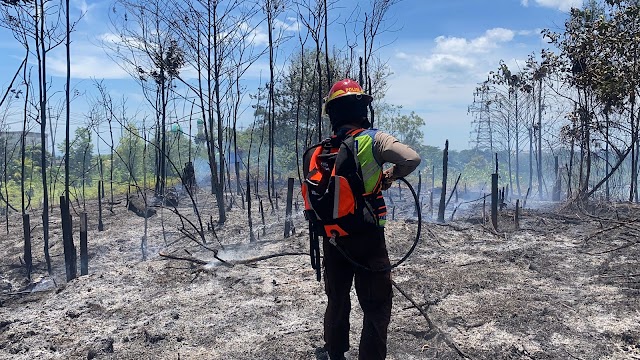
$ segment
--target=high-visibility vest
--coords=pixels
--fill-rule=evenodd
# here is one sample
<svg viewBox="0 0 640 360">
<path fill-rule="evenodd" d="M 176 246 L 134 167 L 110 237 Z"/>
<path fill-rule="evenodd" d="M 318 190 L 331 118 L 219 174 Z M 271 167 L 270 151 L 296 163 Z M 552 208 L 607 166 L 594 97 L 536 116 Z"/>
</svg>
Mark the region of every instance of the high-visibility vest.
<svg viewBox="0 0 640 360">
<path fill-rule="evenodd" d="M 355 146 L 358 159 L 360 163 L 365 192 L 363 196 L 367 199 L 378 219 L 378 225 L 383 227 L 386 222 L 387 209 L 382 193 L 381 189 L 383 173 L 383 168 L 376 160 L 374 154 L 374 139 L 378 129 L 368 129 L 358 133 L 355 137 Z"/>
</svg>

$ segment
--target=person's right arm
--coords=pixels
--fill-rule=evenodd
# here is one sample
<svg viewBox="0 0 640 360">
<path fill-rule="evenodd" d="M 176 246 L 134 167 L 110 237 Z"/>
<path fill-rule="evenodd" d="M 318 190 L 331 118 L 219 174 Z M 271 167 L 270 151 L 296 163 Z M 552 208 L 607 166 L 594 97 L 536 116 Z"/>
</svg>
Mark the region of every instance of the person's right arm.
<svg viewBox="0 0 640 360">
<path fill-rule="evenodd" d="M 385 172 L 385 177 L 391 177 L 391 180 L 406 176 L 416 169 L 420 163 L 421 159 L 417 152 L 401 142 L 390 134 L 378 131 L 374 139 L 374 147 L 376 150 L 376 155 L 377 159 L 382 166 L 385 162 L 395 164 Z"/>
</svg>

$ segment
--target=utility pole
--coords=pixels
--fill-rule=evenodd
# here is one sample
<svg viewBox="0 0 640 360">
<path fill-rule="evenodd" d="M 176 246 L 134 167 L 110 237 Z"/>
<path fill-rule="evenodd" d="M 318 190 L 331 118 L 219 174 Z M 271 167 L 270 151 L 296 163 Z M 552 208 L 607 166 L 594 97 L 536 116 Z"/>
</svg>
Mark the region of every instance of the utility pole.
<svg viewBox="0 0 640 360">
<path fill-rule="evenodd" d="M 476 150 L 488 150 L 493 154 L 493 143 L 492 132 L 491 115 L 489 109 L 492 101 L 489 98 L 489 89 L 484 83 L 478 87 L 474 93 L 474 103 L 468 107 L 468 113 L 472 114 L 474 118 L 473 122 L 474 128 L 472 133 L 474 138 L 470 141 L 473 143 Z"/>
</svg>

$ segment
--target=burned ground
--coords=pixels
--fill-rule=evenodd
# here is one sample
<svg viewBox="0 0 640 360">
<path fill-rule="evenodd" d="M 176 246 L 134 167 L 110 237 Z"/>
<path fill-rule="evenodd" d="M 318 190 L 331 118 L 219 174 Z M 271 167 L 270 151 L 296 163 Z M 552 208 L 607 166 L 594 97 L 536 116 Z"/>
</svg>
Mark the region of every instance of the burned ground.
<svg viewBox="0 0 640 360">
<path fill-rule="evenodd" d="M 234 205 L 224 226 L 207 233 L 207 248 L 218 249 L 217 258 L 236 264 L 231 266 L 215 259 L 215 253 L 186 238 L 179 230 L 181 222 L 170 210 L 157 208 L 158 213 L 149 219 L 148 260 L 142 260 L 140 244 L 145 220 L 126 210 L 124 202 L 105 215 L 105 232 L 96 231 L 97 205 L 90 203 L 89 274 L 65 283 L 59 213 L 53 212 L 51 250 L 55 274 L 48 277 L 42 254 L 41 226 L 34 228 L 34 257 L 36 265 L 31 283 L 26 281 L 19 261 L 22 253 L 22 225 L 19 215 L 11 216 L 8 233 L 0 234 L 0 359 L 322 359 L 317 348 L 322 346 L 322 316 L 326 302 L 322 287 L 308 263 L 308 240 L 302 215 L 294 215 L 295 235 L 283 238 L 284 210 L 266 212 L 264 229 L 258 212 L 253 217 L 257 241 L 250 244 L 245 210 Z M 523 211 L 519 230 L 514 230 L 512 208 L 501 212 L 499 232 L 482 223 L 482 208 L 475 207 L 456 213 L 456 219 L 441 226 L 424 219 L 420 242 L 410 259 L 392 272 L 397 285 L 389 334 L 389 359 L 538 359 L 640 359 L 640 245 L 638 241 L 640 208 L 627 204 L 583 208 L 557 207 Z M 417 227 L 415 219 L 402 218 L 400 210 L 396 220 L 388 223 L 387 232 L 391 256 L 397 259 L 409 246 Z M 350 359 L 356 358 L 361 315 L 353 294 L 353 306 Z M 197 198 L 206 223 L 217 214 L 210 198 L 200 193 Z M 240 265 L 242 260 L 283 253 L 290 254 Z M 178 211 L 190 215 L 191 208 L 184 200 Z M 413 306 L 407 297 L 420 306 L 433 325 Z M 184 259 L 170 259 L 160 253 Z"/>
</svg>

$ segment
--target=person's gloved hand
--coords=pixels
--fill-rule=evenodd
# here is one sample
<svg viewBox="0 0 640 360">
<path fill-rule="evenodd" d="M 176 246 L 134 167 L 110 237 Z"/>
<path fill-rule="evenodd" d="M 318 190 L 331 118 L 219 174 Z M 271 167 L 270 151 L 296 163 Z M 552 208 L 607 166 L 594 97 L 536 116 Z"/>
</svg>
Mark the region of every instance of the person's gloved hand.
<svg viewBox="0 0 640 360">
<path fill-rule="evenodd" d="M 393 168 L 386 169 L 383 173 L 382 185 L 381 186 L 382 190 L 386 190 L 390 188 L 393 184 L 393 182 L 396 180 L 393 176 Z"/>
</svg>

